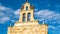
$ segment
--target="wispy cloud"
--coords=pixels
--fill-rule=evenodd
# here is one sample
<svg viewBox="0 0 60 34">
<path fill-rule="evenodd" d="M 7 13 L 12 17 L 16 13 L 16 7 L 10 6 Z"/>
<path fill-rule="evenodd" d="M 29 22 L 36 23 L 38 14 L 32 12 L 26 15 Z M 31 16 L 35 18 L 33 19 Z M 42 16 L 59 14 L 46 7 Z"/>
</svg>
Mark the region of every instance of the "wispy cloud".
<svg viewBox="0 0 60 34">
<path fill-rule="evenodd" d="M 14 13 L 15 15 L 19 15 L 20 13 L 20 9 L 17 9 Z"/>
<path fill-rule="evenodd" d="M 8 17 L 2 17 L 4 18 L 0 18 L 0 23 L 3 24 L 11 19 Z"/>
<path fill-rule="evenodd" d="M 8 8 L 4 6 L 0 5 L 0 10 L 7 11 L 9 11 L 10 10 L 11 12 L 11 8 Z"/>
<path fill-rule="evenodd" d="M 46 10 L 39 10 L 41 11 L 35 12 L 36 17 L 35 15 L 35 17 L 40 21 L 46 20 L 44 21 L 50 21 L 50 23 L 53 22 L 53 23 L 57 23 L 58 20 L 59 21 L 60 21 L 60 14 L 55 12 L 56 11 Z M 60 22 L 59 22 L 58 23 L 60 23 Z"/>
<path fill-rule="evenodd" d="M 0 5 L 0 23 L 2 24 L 7 22 L 8 21 L 15 22 L 16 19 L 19 18 L 20 13 L 20 9 L 14 10 L 10 8 Z"/>
<path fill-rule="evenodd" d="M 55 26 L 49 25 L 48 28 L 48 32 L 49 34 L 53 33 L 54 34 L 58 34 L 56 33 L 60 34 L 60 28 L 59 28 Z"/>
<path fill-rule="evenodd" d="M 0 5 L 0 23 L 3 23 L 1 24 L 5 23 L 10 20 L 10 17 L 9 16 L 13 10 L 10 8 L 8 8 L 4 6 Z"/>
<path fill-rule="evenodd" d="M 54 30 L 58 29 L 54 26 L 50 25 L 49 24 L 48 29 L 56 29 Z"/>
<path fill-rule="evenodd" d="M 49 24 L 48 27 L 49 30 L 55 30 L 59 31 L 60 29 L 59 30 L 60 26 L 60 25 L 56 26 L 58 24 L 60 24 L 60 14 L 57 12 L 49 10 L 45 9 L 47 10 L 42 10 L 35 12 L 35 16 L 37 20 L 41 21 L 45 21 L 45 23 Z M 53 24 L 53 25 L 52 26 L 52 24 Z M 56 25 L 55 26 L 55 24 L 56 24 Z"/>
</svg>

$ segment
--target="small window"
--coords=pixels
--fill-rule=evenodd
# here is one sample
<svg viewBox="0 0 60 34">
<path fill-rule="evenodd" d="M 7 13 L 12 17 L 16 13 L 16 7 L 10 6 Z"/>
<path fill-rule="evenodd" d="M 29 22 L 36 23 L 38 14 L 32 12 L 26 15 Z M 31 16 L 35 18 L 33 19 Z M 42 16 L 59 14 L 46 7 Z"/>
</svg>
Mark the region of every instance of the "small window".
<svg viewBox="0 0 60 34">
<path fill-rule="evenodd" d="M 24 22 L 26 18 L 24 17 L 26 16 L 24 12 L 23 17 L 22 21 L 23 20 Z"/>
<path fill-rule="evenodd" d="M 30 21 L 30 13 L 28 13 L 28 19 L 26 20 Z"/>
<path fill-rule="evenodd" d="M 26 10 L 28 10 L 28 6 L 26 6 Z"/>
</svg>

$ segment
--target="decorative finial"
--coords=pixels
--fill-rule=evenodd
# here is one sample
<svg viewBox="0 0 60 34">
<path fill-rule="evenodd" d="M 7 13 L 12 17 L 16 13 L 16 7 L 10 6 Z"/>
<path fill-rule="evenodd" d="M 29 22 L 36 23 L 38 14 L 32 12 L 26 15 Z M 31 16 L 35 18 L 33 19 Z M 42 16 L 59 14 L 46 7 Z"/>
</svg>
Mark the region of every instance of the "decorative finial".
<svg viewBox="0 0 60 34">
<path fill-rule="evenodd" d="M 28 0 L 25 1 L 28 2 Z"/>
<path fill-rule="evenodd" d="M 42 24 L 45 24 L 45 22 L 44 20 Z"/>
</svg>

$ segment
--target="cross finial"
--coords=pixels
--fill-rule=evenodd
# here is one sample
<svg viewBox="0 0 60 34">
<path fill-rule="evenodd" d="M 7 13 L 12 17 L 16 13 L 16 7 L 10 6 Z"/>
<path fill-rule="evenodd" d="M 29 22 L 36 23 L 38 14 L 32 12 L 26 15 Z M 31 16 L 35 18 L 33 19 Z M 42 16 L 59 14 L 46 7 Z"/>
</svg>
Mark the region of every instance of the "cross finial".
<svg viewBox="0 0 60 34">
<path fill-rule="evenodd" d="M 28 0 L 25 1 L 28 2 Z"/>
</svg>

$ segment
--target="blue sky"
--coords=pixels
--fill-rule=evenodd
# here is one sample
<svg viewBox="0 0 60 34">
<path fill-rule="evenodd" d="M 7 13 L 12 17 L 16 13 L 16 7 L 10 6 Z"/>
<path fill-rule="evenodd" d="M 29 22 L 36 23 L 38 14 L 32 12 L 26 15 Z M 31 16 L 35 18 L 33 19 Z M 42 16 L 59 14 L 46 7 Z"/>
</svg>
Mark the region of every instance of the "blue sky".
<svg viewBox="0 0 60 34">
<path fill-rule="evenodd" d="M 42 24 L 42 21 L 45 21 L 46 24 L 48 24 L 48 34 L 60 34 L 60 0 L 29 0 L 29 3 L 35 7 L 34 16 L 35 20 L 39 20 L 39 23 Z M 11 22 L 12 26 L 13 26 L 16 21 L 18 21 L 19 17 L 19 12 L 22 5 L 23 4 L 27 1 L 25 0 L 0 0 L 0 34 L 7 34 L 7 29 Z"/>
</svg>

